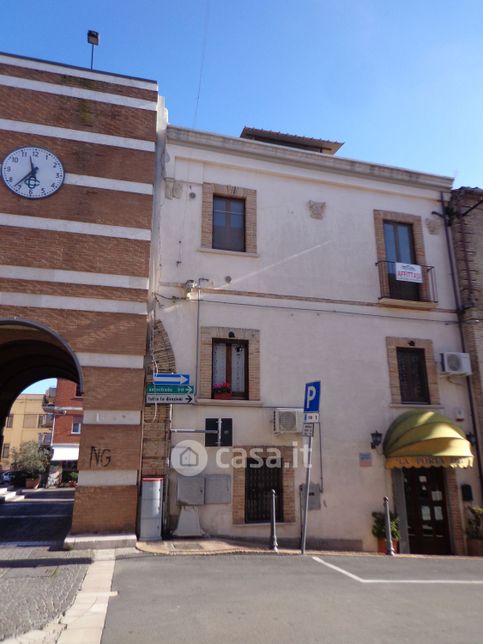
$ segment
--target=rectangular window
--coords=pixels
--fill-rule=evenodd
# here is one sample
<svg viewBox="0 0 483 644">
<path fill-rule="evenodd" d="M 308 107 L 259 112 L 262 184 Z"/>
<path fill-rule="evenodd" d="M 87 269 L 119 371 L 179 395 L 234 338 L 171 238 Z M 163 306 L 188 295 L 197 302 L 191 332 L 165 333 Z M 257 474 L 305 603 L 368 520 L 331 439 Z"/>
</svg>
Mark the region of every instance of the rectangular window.
<svg viewBox="0 0 483 644">
<path fill-rule="evenodd" d="M 269 522 L 271 517 L 272 493 L 273 488 L 276 493 L 276 518 L 278 522 L 283 521 L 283 462 L 281 458 L 276 461 L 272 458 L 247 458 L 245 477 L 245 523 L 262 523 Z"/>
<path fill-rule="evenodd" d="M 13 415 L 11 414 L 7 416 L 5 423 L 5 428 L 12 428 L 13 424 Z"/>
<path fill-rule="evenodd" d="M 420 286 L 416 283 L 400 281 L 396 279 L 396 263 L 402 263 L 417 264 L 413 234 L 413 228 L 411 224 L 389 221 L 384 221 L 384 237 L 389 285 L 390 297 L 397 299 L 411 300 L 416 301 L 420 299 Z"/>
<path fill-rule="evenodd" d="M 232 434 L 232 418 L 205 418 L 205 430 L 208 430 L 205 434 L 205 446 L 210 447 L 215 446 L 230 447 L 233 445 Z"/>
<path fill-rule="evenodd" d="M 232 398 L 239 399 L 248 399 L 248 342 L 241 340 L 223 340 L 213 339 L 212 350 L 212 396 L 214 398 L 221 385 L 228 385 L 223 389 L 229 389 Z"/>
<path fill-rule="evenodd" d="M 7 459 L 9 458 L 10 444 L 6 443 L 4 443 L 2 449 L 2 457 L 3 459 Z"/>
<path fill-rule="evenodd" d="M 397 359 L 401 398 L 402 403 L 430 404 L 430 399 L 426 367 L 425 349 L 413 348 L 397 348 Z"/>
<path fill-rule="evenodd" d="M 245 200 L 241 199 L 213 196 L 213 221 L 212 244 L 214 249 L 227 250 L 245 252 Z"/>
<path fill-rule="evenodd" d="M 82 417 L 77 417 L 77 416 L 73 418 L 73 419 L 71 431 L 72 434 L 81 434 Z"/>
<path fill-rule="evenodd" d="M 39 415 L 37 414 L 25 414 L 23 420 L 23 427 L 28 428 L 36 428 L 40 426 L 39 423 Z"/>
</svg>

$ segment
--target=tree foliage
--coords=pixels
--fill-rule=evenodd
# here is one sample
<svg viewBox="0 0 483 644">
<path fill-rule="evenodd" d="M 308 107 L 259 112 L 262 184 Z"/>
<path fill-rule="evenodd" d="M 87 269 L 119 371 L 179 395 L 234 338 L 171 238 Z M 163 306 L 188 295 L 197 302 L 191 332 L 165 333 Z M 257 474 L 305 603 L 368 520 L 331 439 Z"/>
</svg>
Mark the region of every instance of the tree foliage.
<svg viewBox="0 0 483 644">
<path fill-rule="evenodd" d="M 22 472 L 29 478 L 36 478 L 48 469 L 50 459 L 48 451 L 44 447 L 40 447 L 35 441 L 29 441 L 21 445 L 19 449 L 12 448 L 13 463 L 12 461 L 12 469 Z"/>
</svg>

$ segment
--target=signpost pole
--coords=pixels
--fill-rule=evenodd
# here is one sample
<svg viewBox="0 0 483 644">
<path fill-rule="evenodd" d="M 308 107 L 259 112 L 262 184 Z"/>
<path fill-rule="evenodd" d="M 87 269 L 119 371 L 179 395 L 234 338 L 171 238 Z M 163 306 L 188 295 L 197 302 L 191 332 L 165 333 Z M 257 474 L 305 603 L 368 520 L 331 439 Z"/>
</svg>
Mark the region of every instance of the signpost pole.
<svg viewBox="0 0 483 644">
<path fill-rule="evenodd" d="M 304 409 L 304 434 L 308 435 L 306 473 L 304 508 L 302 536 L 301 543 L 301 555 L 305 554 L 306 546 L 310 483 L 312 460 L 312 449 L 314 429 L 314 423 L 319 422 L 320 394 L 321 385 L 320 381 L 315 381 L 305 384 Z"/>
<path fill-rule="evenodd" d="M 312 463 L 312 450 L 313 434 L 311 433 L 308 439 L 308 450 L 306 468 L 305 494 L 304 503 L 303 526 L 301 548 L 301 555 L 305 554 L 306 546 L 307 527 L 308 517 L 309 496 L 310 478 L 311 469 Z"/>
</svg>

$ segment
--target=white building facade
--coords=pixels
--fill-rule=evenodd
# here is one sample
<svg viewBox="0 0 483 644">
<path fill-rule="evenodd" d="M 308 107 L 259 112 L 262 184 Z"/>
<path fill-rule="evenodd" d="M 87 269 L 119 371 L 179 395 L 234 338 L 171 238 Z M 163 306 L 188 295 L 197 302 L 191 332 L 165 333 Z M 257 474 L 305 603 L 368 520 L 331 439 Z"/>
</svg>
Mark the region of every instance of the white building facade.
<svg viewBox="0 0 483 644">
<path fill-rule="evenodd" d="M 438 215 L 441 195 L 450 194 L 452 179 L 335 157 L 339 144 L 252 130 L 239 139 L 168 126 L 164 163 L 164 189 L 156 207 L 159 242 L 153 256 L 154 319 L 163 326 L 171 346 L 177 373 L 188 374 L 195 388 L 192 403 L 172 405 L 167 453 L 172 455 L 168 489 L 169 526 L 175 531 L 183 504 L 192 518 L 177 534 L 197 534 L 197 519 L 204 534 L 268 540 L 271 488 L 277 491 L 278 540 L 297 543 L 301 533 L 301 487 L 305 482 L 303 420 L 304 387 L 306 382 L 321 381 L 320 432 L 315 428 L 307 544 L 339 549 L 376 550 L 376 540 L 371 533 L 372 511 L 381 511 L 385 495 L 401 518 L 401 552 L 464 553 L 464 485 L 479 500 L 478 478 L 466 434 L 473 431 L 463 375 L 445 375 L 440 368 L 440 353 L 461 352 L 446 239 Z M 180 450 L 175 447 L 186 440 L 195 442 L 194 456 Z M 371 449 L 371 436 L 376 431 L 386 439 Z M 172 468 L 177 458 L 184 459 L 185 470 Z"/>
</svg>

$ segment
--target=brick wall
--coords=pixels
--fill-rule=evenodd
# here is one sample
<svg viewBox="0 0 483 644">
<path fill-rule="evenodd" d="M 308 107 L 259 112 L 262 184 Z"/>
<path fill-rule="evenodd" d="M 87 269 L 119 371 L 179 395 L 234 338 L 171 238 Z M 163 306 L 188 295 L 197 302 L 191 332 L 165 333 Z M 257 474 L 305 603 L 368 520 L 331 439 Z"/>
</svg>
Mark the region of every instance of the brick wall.
<svg viewBox="0 0 483 644">
<path fill-rule="evenodd" d="M 58 191 L 47 199 L 29 200 L 16 195 L 0 180 L 0 213 L 19 218 L 16 226 L 0 224 L 2 239 L 2 264 L 31 269 L 31 275 L 0 279 L 0 289 L 15 305 L 0 305 L 0 319 L 20 319 L 40 324 L 54 332 L 76 353 L 88 354 L 82 364 L 99 364 L 82 368 L 85 386 L 83 403 L 86 411 L 97 410 L 117 424 L 115 410 L 121 410 L 135 418 L 142 413 L 144 368 L 135 366 L 114 367 L 110 355 L 143 357 L 146 347 L 147 317 L 141 313 L 112 312 L 132 302 L 135 306 L 148 301 L 147 288 L 128 288 L 130 278 L 148 278 L 150 243 L 136 232 L 123 237 L 117 226 L 150 230 L 152 213 L 151 187 L 154 182 L 157 105 L 158 96 L 156 83 L 94 72 L 12 57 L 10 65 L 3 55 L 0 70 L 0 162 L 13 148 L 35 146 L 46 148 L 59 157 L 65 169 L 66 181 Z M 137 484 L 119 484 L 126 471 L 126 480 L 135 481 L 140 471 L 142 425 L 97 424 L 91 414 L 91 424 L 84 423 L 80 437 L 79 479 L 74 508 L 72 532 L 134 531 L 136 518 Z M 1 330 L 0 339 L 4 344 L 12 332 L 11 340 L 45 341 L 57 346 L 55 337 L 26 329 L 22 332 Z M 65 230 L 50 230 L 42 218 L 79 223 L 80 232 L 72 233 L 58 221 L 57 226 Z M 125 276 L 126 283 L 110 287 L 97 283 L 96 274 Z M 58 437 L 70 441 L 71 419 L 58 419 Z M 77 272 L 77 279 L 57 279 L 57 270 Z M 57 296 L 75 299 L 59 301 L 58 306 L 38 296 Z M 112 227 L 112 237 L 101 233 L 92 223 Z M 37 82 L 29 87 L 13 87 L 14 79 Z M 94 300 L 93 310 L 80 310 L 86 298 Z M 111 458 L 91 458 L 92 448 Z M 40 226 L 34 227 L 25 217 L 38 218 Z M 121 301 L 123 305 L 105 304 L 101 300 Z M 6 119 L 16 122 L 15 127 L 5 127 Z M 82 470 L 89 474 L 82 483 Z"/>
<path fill-rule="evenodd" d="M 83 398 L 76 395 L 77 387 L 77 383 L 62 379 L 58 379 L 56 388 L 55 407 L 78 408 L 78 410 L 66 409 L 64 413 L 57 411 L 55 413 L 55 418 L 53 444 L 78 444 L 80 440 L 80 435 L 72 433 L 72 428 L 73 422 L 79 418 L 82 419 L 83 413 Z"/>
</svg>

